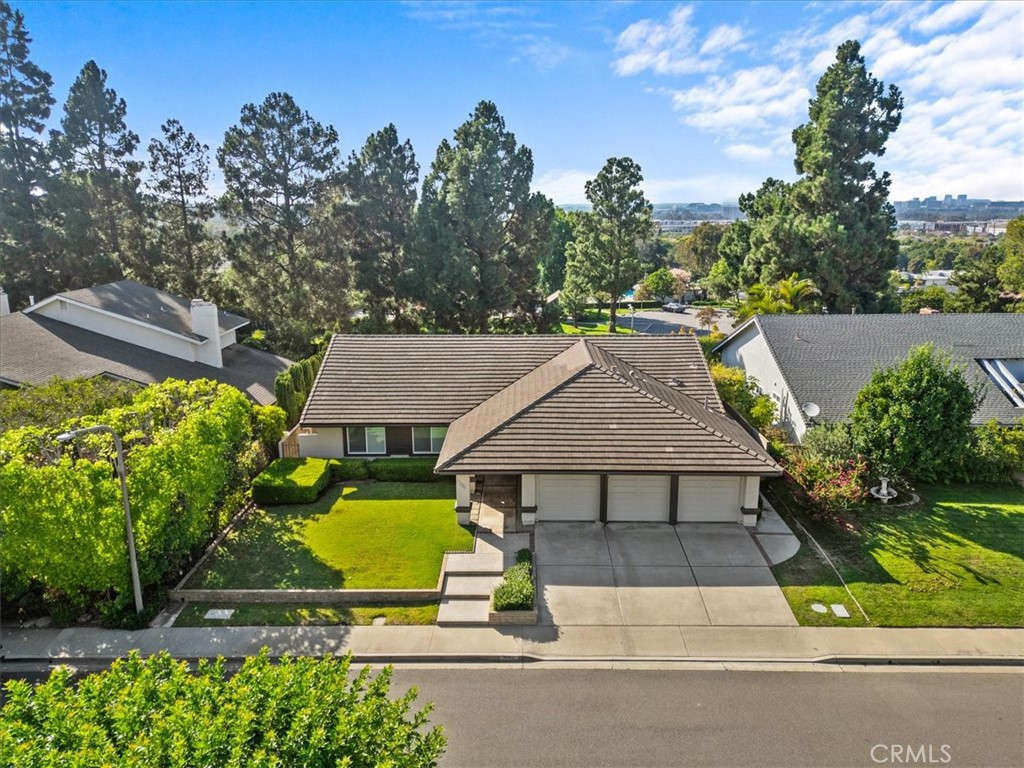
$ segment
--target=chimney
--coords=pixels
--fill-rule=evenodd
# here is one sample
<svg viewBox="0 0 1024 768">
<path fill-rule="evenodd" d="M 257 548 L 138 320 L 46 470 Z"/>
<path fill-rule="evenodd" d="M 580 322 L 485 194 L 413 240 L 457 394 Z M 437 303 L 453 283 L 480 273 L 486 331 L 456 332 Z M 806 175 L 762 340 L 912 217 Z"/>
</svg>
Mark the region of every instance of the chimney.
<svg viewBox="0 0 1024 768">
<path fill-rule="evenodd" d="M 218 316 L 218 309 L 216 305 L 201 299 L 192 299 L 190 308 L 191 314 L 192 332 L 196 335 L 207 339 L 196 348 L 196 361 L 218 368 L 223 367 Z"/>
<path fill-rule="evenodd" d="M 5 316 L 10 314 L 10 309 L 8 296 L 4 291 L 2 287 L 0 287 L 0 316 Z"/>
</svg>

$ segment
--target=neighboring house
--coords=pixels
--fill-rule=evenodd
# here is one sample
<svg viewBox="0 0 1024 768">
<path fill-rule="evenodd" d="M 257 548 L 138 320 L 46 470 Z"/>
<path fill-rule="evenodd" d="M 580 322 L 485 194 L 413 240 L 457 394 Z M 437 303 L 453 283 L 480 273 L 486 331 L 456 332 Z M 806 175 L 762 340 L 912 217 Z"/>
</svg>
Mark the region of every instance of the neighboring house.
<svg viewBox="0 0 1024 768">
<path fill-rule="evenodd" d="M 635 336 L 575 338 L 570 336 L 337 336 L 333 338 L 300 421 L 299 449 L 302 456 L 334 457 L 437 456 L 436 472 L 456 476 L 457 511 L 468 522 L 471 481 L 497 476 L 517 488 L 524 520 L 753 522 L 762 477 L 782 474 L 759 440 L 725 414 L 697 340 L 689 336 Z"/>
<path fill-rule="evenodd" d="M 64 378 L 107 376 L 149 385 L 173 377 L 187 380 L 211 378 L 237 387 L 258 404 L 274 403 L 274 378 L 290 364 L 289 360 L 236 343 L 236 331 L 250 322 L 243 317 L 219 310 L 215 304 L 198 299 L 190 301 L 128 280 L 87 288 L 66 292 L 41 300 L 21 312 L 0 316 L 0 383 L 10 386 L 44 383 L 57 376 Z"/>
<path fill-rule="evenodd" d="M 1008 425 L 1024 415 L 1024 314 L 971 314 L 933 315 L 867 314 L 863 315 L 760 315 L 748 320 L 716 347 L 725 365 L 742 368 L 779 407 L 781 425 L 798 441 L 812 424 L 841 421 L 851 414 L 857 393 L 868 383 L 875 369 L 891 367 L 905 359 L 911 349 L 929 342 L 950 353 L 957 364 L 964 365 L 970 379 L 980 385 L 983 399 L 972 420 L 976 426 L 993 419 Z"/>
</svg>

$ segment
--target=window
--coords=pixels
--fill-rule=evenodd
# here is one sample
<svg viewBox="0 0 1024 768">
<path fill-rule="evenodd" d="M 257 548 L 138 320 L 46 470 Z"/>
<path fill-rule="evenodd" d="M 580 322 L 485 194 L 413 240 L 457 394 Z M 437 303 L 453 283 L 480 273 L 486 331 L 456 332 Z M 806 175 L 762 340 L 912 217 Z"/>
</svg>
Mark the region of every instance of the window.
<svg viewBox="0 0 1024 768">
<path fill-rule="evenodd" d="M 353 454 L 386 454 L 385 427 L 350 427 L 346 429 L 348 442 L 348 453 Z"/>
<path fill-rule="evenodd" d="M 447 431 L 447 427 L 413 427 L 413 452 L 416 454 L 439 454 Z"/>
</svg>

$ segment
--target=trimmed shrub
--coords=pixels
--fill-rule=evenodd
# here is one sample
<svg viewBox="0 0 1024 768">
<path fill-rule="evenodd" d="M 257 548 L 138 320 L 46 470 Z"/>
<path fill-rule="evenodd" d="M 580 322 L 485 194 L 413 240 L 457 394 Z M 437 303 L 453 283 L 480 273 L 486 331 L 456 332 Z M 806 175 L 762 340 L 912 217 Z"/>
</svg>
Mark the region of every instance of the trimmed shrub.
<svg viewBox="0 0 1024 768">
<path fill-rule="evenodd" d="M 1024 419 L 1018 419 L 1013 426 L 1000 426 L 996 420 L 992 419 L 974 430 L 971 447 L 965 456 L 963 474 L 968 482 L 999 482 L 1012 481 L 1015 473 L 1024 473 Z"/>
<path fill-rule="evenodd" d="M 403 458 L 379 459 L 367 462 L 369 476 L 374 479 L 380 481 L 411 482 L 436 482 L 445 478 L 434 474 L 435 459 Z"/>
<path fill-rule="evenodd" d="M 862 504 L 868 497 L 866 486 L 868 469 L 863 457 L 848 459 L 823 458 L 805 451 L 796 451 L 789 461 L 786 468 L 795 481 L 801 485 L 819 513 L 832 516 Z"/>
<path fill-rule="evenodd" d="M 293 426 L 298 422 L 305 404 L 311 391 L 322 361 L 322 354 L 315 354 L 291 365 L 288 369 L 277 375 L 275 382 L 275 394 L 278 406 L 282 408 L 287 414 L 287 423 L 289 427 Z"/>
<path fill-rule="evenodd" d="M 328 461 L 328 466 L 330 474 L 330 479 L 332 483 L 349 480 L 356 480 L 367 479 L 369 476 L 368 463 L 365 459 L 332 459 Z"/>
<path fill-rule="evenodd" d="M 76 684 L 68 667 L 55 668 L 46 682 L 34 686 L 15 678 L 6 683 L 6 704 L 0 711 L 0 756 L 13 768 L 47 765 L 113 765 L 135 768 L 163 765 L 218 766 L 222 767 L 343 765 L 435 766 L 444 750 L 445 738 L 440 729 L 427 727 L 430 704 L 414 712 L 415 690 L 393 699 L 390 695 L 391 667 L 372 677 L 369 667 L 350 675 L 351 658 L 284 658 L 272 663 L 265 648 L 258 656 L 247 659 L 236 674 L 230 675 L 223 660 L 201 660 L 193 674 L 186 662 L 173 659 L 166 652 L 144 659 L 135 650 L 103 672 L 89 675 Z"/>
<path fill-rule="evenodd" d="M 529 550 L 524 549 L 517 552 L 516 563 L 505 571 L 502 581 L 493 589 L 493 607 L 495 611 L 532 610 L 534 601 L 534 586 L 532 568 L 532 556 Z"/>
<path fill-rule="evenodd" d="M 253 410 L 254 428 L 254 437 L 261 442 L 276 447 L 277 442 L 281 439 L 286 430 L 287 414 L 282 408 L 273 405 L 265 406 L 256 405 Z"/>
<path fill-rule="evenodd" d="M 285 458 L 275 460 L 252 481 L 252 493 L 254 501 L 259 504 L 269 505 L 313 503 L 325 488 L 330 478 L 330 472 L 327 460 L 314 458 Z"/>
</svg>

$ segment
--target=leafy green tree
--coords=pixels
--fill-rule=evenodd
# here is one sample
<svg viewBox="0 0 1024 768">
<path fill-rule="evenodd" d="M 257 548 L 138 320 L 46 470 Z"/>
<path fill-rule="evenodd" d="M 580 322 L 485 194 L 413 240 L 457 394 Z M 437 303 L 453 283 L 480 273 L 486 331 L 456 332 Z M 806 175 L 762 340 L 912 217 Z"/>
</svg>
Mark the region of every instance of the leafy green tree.
<svg viewBox="0 0 1024 768">
<path fill-rule="evenodd" d="M 157 263 L 148 265 L 152 284 L 165 290 L 190 298 L 207 298 L 213 296 L 220 256 L 205 226 L 213 214 L 213 202 L 208 193 L 210 174 L 208 155 L 209 147 L 201 142 L 174 118 L 161 125 L 163 139 L 153 139 L 149 144 L 149 169 L 152 175 L 149 186 L 156 199 L 155 214 L 158 222 Z"/>
<path fill-rule="evenodd" d="M 1002 240 L 1002 246 L 1004 250 L 1004 259 L 997 269 L 997 275 L 1004 290 L 1020 295 L 1024 295 L 1024 216 L 1019 216 L 1008 223 L 1006 232 Z"/>
<path fill-rule="evenodd" d="M 0 433 L 26 426 L 57 428 L 69 419 L 98 414 L 110 408 L 126 405 L 137 391 L 139 386 L 132 382 L 111 379 L 102 376 L 86 379 L 65 379 L 56 377 L 43 385 L 0 390 Z"/>
<path fill-rule="evenodd" d="M 1002 306 L 1001 293 L 1001 285 L 998 271 L 1003 261 L 1003 252 L 999 245 L 992 244 L 976 257 L 966 254 L 958 256 L 950 283 L 958 287 L 959 291 L 948 299 L 947 311 L 980 313 L 1001 311 Z"/>
<path fill-rule="evenodd" d="M 769 284 L 778 280 L 812 260 L 813 252 L 808 242 L 800 234 L 797 224 L 797 213 L 791 201 L 794 186 L 784 181 L 768 178 L 756 192 L 740 195 L 739 207 L 747 217 L 746 229 L 739 227 L 727 242 L 726 249 L 720 254 L 734 265 L 743 248 L 747 248 L 737 272 L 739 285 L 749 287 L 756 283 Z"/>
<path fill-rule="evenodd" d="M 924 289 L 908 291 L 901 299 L 901 313 L 918 314 L 921 309 L 928 308 L 946 312 L 953 311 L 953 294 L 940 286 L 930 286 Z"/>
<path fill-rule="evenodd" d="M 676 297 L 681 294 L 680 287 L 680 282 L 677 278 L 668 268 L 663 267 L 644 278 L 643 285 L 649 295 L 656 298 Z"/>
<path fill-rule="evenodd" d="M 106 86 L 107 74 L 93 61 L 88 61 L 71 87 L 65 106 L 60 130 L 51 134 L 51 149 L 60 169 L 59 183 L 54 188 L 54 203 L 63 222 L 63 262 L 61 266 L 60 287 L 88 285 L 119 279 L 123 273 L 123 265 L 140 256 L 145 247 L 144 216 L 139 191 L 142 163 L 133 158 L 140 138 L 126 126 L 127 105 L 114 90 Z"/>
<path fill-rule="evenodd" d="M 726 258 L 722 257 L 713 264 L 706 277 L 701 281 L 710 298 L 720 301 L 735 295 L 737 288 L 737 277 Z"/>
<path fill-rule="evenodd" d="M 677 240 L 673 250 L 673 257 L 681 267 L 699 275 L 707 275 L 719 257 L 719 246 L 727 229 L 726 225 L 715 222 L 700 222 L 691 234 Z"/>
<path fill-rule="evenodd" d="M 48 226 L 44 209 L 44 196 L 38 193 L 47 189 L 50 175 L 48 147 L 40 138 L 54 102 L 51 95 L 52 77 L 30 60 L 28 51 L 32 40 L 25 28 L 23 14 L 0 0 L 0 225 L 0 280 L 16 306 L 25 303 L 30 295 L 42 297 L 51 292 L 51 254 L 46 242 Z"/>
<path fill-rule="evenodd" d="M 809 105 L 809 122 L 794 129 L 795 167 L 801 177 L 791 185 L 770 180 L 754 198 L 741 199 L 741 207 L 759 207 L 758 216 L 750 216 L 750 249 L 740 277 L 746 286 L 754 282 L 771 283 L 794 271 L 811 277 L 820 288 L 825 305 L 837 309 L 870 309 L 878 307 L 888 292 L 888 272 L 896 266 L 895 211 L 888 201 L 889 173 L 877 174 L 873 158 L 884 154 L 887 139 L 900 124 L 903 104 L 899 89 L 892 85 L 887 88 L 867 71 L 858 41 L 848 41 L 839 46 L 835 61 L 820 79 Z M 777 200 L 757 200 L 769 194 Z"/>
<path fill-rule="evenodd" d="M 416 202 L 419 168 L 410 140 L 401 142 L 394 124 L 369 136 L 361 151 L 351 155 L 341 178 L 341 199 L 334 210 L 341 239 L 353 263 L 355 288 L 365 293 L 365 309 L 374 320 L 374 327 L 383 329 L 389 316 L 397 329 L 411 330 L 416 326 L 406 319 L 408 295 L 412 292 L 407 273 L 407 262 L 411 246 Z"/>
<path fill-rule="evenodd" d="M 890 368 L 875 371 L 869 383 L 857 394 L 851 418 L 851 432 L 859 450 L 864 454 L 875 471 L 898 477 L 931 481 L 949 479 L 960 465 L 971 443 L 971 418 L 980 401 L 979 389 L 968 381 L 963 367 L 954 365 L 949 354 L 928 344 L 912 350 L 904 361 Z"/>
<path fill-rule="evenodd" d="M 309 350 L 311 338 L 319 329 L 342 322 L 347 316 L 347 280 L 335 273 L 345 273 L 344 254 L 340 244 L 326 235 L 331 223 L 329 213 L 314 221 L 314 211 L 325 198 L 337 174 L 338 137 L 334 127 L 323 125 L 299 108 L 288 93 L 273 92 L 262 103 L 243 106 L 239 123 L 228 129 L 216 157 L 224 175 L 226 190 L 218 205 L 225 215 L 242 230 L 227 242 L 236 288 L 251 316 L 261 319 L 272 331 L 283 351 L 300 357 Z"/>
<path fill-rule="evenodd" d="M 614 157 L 609 159 L 596 177 L 585 184 L 585 193 L 593 208 L 592 213 L 578 217 L 574 243 L 569 247 L 581 277 L 594 294 L 607 294 L 609 298 L 609 332 L 616 333 L 616 316 L 619 297 L 635 283 L 642 273 L 638 252 L 639 244 L 653 237 L 652 207 L 639 186 L 643 179 L 640 166 L 631 159 Z"/>
<path fill-rule="evenodd" d="M 590 288 L 585 279 L 584 272 L 579 263 L 579 259 L 570 245 L 569 250 L 571 254 L 566 266 L 566 273 L 562 288 L 560 290 L 558 302 L 564 316 L 570 319 L 575 323 L 586 309 L 590 296 Z"/>
<path fill-rule="evenodd" d="M 750 224 L 745 220 L 737 220 L 730 223 L 724 230 L 718 246 L 718 259 L 724 259 L 734 275 L 738 274 L 750 249 Z"/>
<path fill-rule="evenodd" d="M 68 667 L 56 668 L 45 682 L 35 685 L 14 678 L 5 685 L 5 706 L 0 712 L 0 754 L 12 768 L 42 765 L 114 765 L 137 768 L 160 765 L 242 767 L 253 766 L 436 766 L 446 743 L 441 729 L 427 727 L 430 705 L 414 712 L 415 690 L 393 699 L 389 696 L 393 670 L 389 666 L 373 677 L 368 666 L 355 674 L 350 658 L 283 657 L 274 662 L 265 648 L 259 655 L 246 659 L 237 673 L 230 673 L 223 659 L 200 661 L 195 670 L 164 652 L 144 659 L 136 650 L 112 663 L 109 669 L 76 681 Z"/>
<path fill-rule="evenodd" d="M 453 143 L 443 140 L 426 178 L 417 215 L 417 270 L 422 298 L 433 326 L 442 330 L 487 332 L 492 316 L 511 313 L 527 319 L 535 317 L 539 263 L 549 245 L 553 206 L 545 196 L 530 191 L 534 168 L 531 150 L 519 144 L 492 102 L 480 101 L 469 119 L 456 129 Z"/>
<path fill-rule="evenodd" d="M 539 282 L 542 294 L 548 295 L 556 291 L 560 290 L 565 280 L 566 262 L 566 249 L 573 236 L 572 214 L 555 206 L 548 245 L 541 257 Z"/>
<path fill-rule="evenodd" d="M 800 278 L 798 274 L 794 273 L 772 285 L 756 284 L 749 289 L 747 298 L 737 313 L 737 318 L 742 320 L 757 314 L 805 314 L 816 310 L 819 292 L 813 281 L 808 278 Z"/>
</svg>

